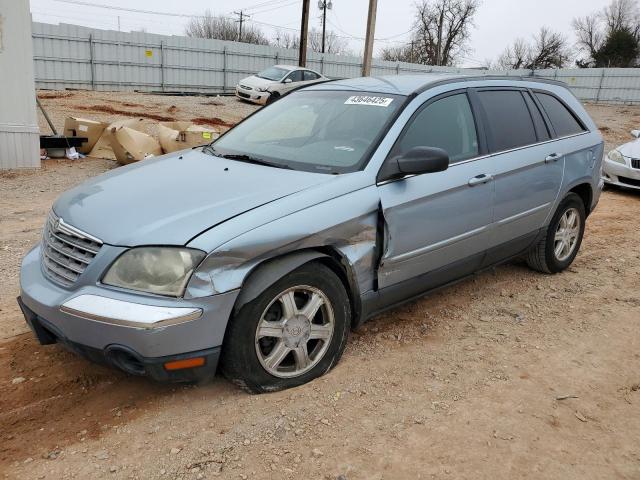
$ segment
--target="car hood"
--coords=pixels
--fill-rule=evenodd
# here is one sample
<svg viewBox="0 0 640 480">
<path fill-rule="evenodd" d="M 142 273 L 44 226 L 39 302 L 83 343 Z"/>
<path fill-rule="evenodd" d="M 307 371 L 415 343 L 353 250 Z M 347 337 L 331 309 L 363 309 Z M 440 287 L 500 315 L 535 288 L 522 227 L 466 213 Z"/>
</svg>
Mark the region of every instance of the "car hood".
<svg viewBox="0 0 640 480">
<path fill-rule="evenodd" d="M 623 156 L 632 158 L 636 159 L 640 158 L 640 138 L 635 140 L 627 143 L 616 148 Z"/>
<path fill-rule="evenodd" d="M 292 194 L 332 180 L 332 175 L 281 169 L 214 157 L 199 149 L 146 160 L 113 170 L 64 193 L 55 203 L 54 210 L 65 222 L 109 244 L 121 246 L 154 245 L 183 245 L 200 233 L 233 217 Z"/>
<path fill-rule="evenodd" d="M 247 86 L 254 88 L 266 88 L 274 85 L 279 83 L 279 82 L 258 77 L 258 76 L 253 75 L 240 80 L 239 84 Z"/>
</svg>

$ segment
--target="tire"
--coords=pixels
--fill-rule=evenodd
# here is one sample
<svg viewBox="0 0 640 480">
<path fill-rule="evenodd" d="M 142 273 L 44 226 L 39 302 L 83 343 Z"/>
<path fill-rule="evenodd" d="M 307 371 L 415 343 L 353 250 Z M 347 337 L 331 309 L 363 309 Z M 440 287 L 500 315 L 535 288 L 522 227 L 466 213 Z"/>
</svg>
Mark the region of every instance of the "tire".
<svg viewBox="0 0 640 480">
<path fill-rule="evenodd" d="M 569 193 L 562 201 L 558 207 L 541 240 L 527 253 L 526 260 L 530 268 L 544 273 L 553 274 L 561 272 L 571 265 L 579 251 L 584 233 L 586 216 L 584 205 L 581 198 L 576 193 Z M 556 233 L 560 234 L 559 229 L 562 229 L 561 222 L 572 212 L 576 214 L 577 228 L 575 232 L 575 238 L 572 242 L 573 234 L 566 233 L 565 239 L 569 238 L 570 246 L 565 245 L 559 255 L 556 249 L 563 240 L 556 240 Z M 566 232 L 575 230 L 564 228 Z"/>
<path fill-rule="evenodd" d="M 280 99 L 280 94 L 276 92 L 272 92 L 269 96 L 266 103 L 267 105 L 271 104 L 277 100 L 279 97 Z"/>
<path fill-rule="evenodd" d="M 232 382 L 251 393 L 273 392 L 301 385 L 326 373 L 339 361 L 347 342 L 351 320 L 350 301 L 342 282 L 332 270 L 318 262 L 311 262 L 298 268 L 270 286 L 255 299 L 243 306 L 229 323 L 222 348 L 221 371 Z M 316 304 L 320 305 L 310 318 L 303 315 L 306 306 L 311 312 Z M 296 315 L 286 314 L 293 311 Z"/>
</svg>

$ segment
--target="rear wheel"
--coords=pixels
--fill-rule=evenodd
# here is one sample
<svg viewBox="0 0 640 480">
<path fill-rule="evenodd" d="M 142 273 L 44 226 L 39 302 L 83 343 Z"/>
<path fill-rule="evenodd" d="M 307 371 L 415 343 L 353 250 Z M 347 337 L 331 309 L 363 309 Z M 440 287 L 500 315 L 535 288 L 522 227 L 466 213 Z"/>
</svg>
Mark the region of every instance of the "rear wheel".
<svg viewBox="0 0 640 480">
<path fill-rule="evenodd" d="M 253 393 L 281 390 L 303 384 L 325 373 L 337 363 L 346 345 L 350 324 L 350 302 L 341 281 L 329 268 L 319 263 L 309 263 L 292 272 L 267 289 L 255 299 L 242 307 L 229 324 L 223 347 L 221 368 L 224 375 L 239 386 Z"/>
<path fill-rule="evenodd" d="M 546 231 L 544 236 L 527 254 L 527 264 L 534 269 L 546 273 L 558 273 L 569 267 L 577 255 L 583 237 L 586 217 L 584 205 L 581 198 L 576 193 L 570 193 L 560 204 Z"/>
</svg>

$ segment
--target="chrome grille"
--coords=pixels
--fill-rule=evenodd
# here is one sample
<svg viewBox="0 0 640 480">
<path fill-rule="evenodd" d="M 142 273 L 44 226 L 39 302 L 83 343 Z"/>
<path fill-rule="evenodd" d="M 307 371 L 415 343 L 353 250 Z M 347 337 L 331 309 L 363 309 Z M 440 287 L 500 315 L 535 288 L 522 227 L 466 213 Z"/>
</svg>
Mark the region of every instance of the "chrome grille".
<svg viewBox="0 0 640 480">
<path fill-rule="evenodd" d="M 52 212 L 50 212 L 43 231 L 42 254 L 41 259 L 44 272 L 49 278 L 58 283 L 68 287 L 74 284 L 99 251 L 102 245 L 102 241 L 67 224 Z"/>
<path fill-rule="evenodd" d="M 632 168 L 636 169 L 640 169 L 640 159 L 631 159 L 631 162 Z"/>
</svg>

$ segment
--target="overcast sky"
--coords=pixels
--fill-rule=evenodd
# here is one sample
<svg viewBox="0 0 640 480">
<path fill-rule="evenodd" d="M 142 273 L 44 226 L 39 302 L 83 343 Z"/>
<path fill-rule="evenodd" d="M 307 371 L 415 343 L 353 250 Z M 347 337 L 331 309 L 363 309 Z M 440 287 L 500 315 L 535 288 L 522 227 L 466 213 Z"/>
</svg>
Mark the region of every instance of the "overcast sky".
<svg viewBox="0 0 640 480">
<path fill-rule="evenodd" d="M 475 20 L 469 44 L 471 50 L 461 62 L 462 66 L 475 66 L 487 59 L 495 59 L 505 47 L 519 37 L 529 38 L 543 25 L 565 33 L 573 43 L 573 35 L 570 25 L 571 19 L 603 8 L 609 0 L 483 0 Z M 232 16 L 234 11 L 242 9 L 251 16 L 250 21 L 264 30 L 267 35 L 275 37 L 275 24 L 282 29 L 299 29 L 301 0 L 189 0 L 185 1 L 153 0 L 81 0 L 88 3 L 158 12 L 198 15 L 208 8 L 215 14 Z M 31 0 L 31 9 L 34 21 L 53 23 L 71 23 L 106 29 L 117 29 L 119 16 L 121 29 L 125 31 L 144 29 L 148 32 L 181 35 L 188 18 L 177 16 L 159 15 L 69 4 L 58 0 Z M 375 50 L 387 45 L 395 45 L 408 38 L 414 16 L 415 0 L 378 0 L 378 7 Z M 345 37 L 349 37 L 350 47 L 357 53 L 362 53 L 368 0 L 333 0 L 333 9 L 328 16 L 328 28 Z M 320 27 L 318 0 L 312 0 L 310 27 Z"/>
</svg>

